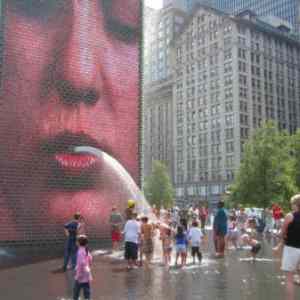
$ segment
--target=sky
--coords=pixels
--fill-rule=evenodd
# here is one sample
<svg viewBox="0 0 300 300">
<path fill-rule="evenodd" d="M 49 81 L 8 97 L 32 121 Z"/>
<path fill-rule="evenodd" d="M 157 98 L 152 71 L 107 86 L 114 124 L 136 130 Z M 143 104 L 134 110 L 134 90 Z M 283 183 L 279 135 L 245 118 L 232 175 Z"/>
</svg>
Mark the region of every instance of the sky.
<svg viewBox="0 0 300 300">
<path fill-rule="evenodd" d="M 154 8 L 161 8 L 162 6 L 162 0 L 145 0 L 146 7 L 147 6 Z"/>
</svg>

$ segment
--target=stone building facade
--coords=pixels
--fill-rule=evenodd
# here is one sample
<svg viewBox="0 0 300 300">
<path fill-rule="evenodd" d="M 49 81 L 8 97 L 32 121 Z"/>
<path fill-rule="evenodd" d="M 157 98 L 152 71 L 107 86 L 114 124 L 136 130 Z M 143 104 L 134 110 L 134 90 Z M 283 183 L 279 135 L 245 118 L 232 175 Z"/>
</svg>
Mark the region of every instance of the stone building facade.
<svg viewBox="0 0 300 300">
<path fill-rule="evenodd" d="M 179 203 L 207 200 L 212 204 L 219 200 L 233 180 L 243 155 L 243 145 L 253 130 L 269 119 L 276 120 L 280 128 L 293 132 L 300 126 L 300 44 L 286 33 L 284 28 L 275 28 L 263 22 L 250 13 L 234 17 L 212 8 L 200 6 L 173 41 L 173 110 L 174 156 L 174 179 Z"/>
</svg>

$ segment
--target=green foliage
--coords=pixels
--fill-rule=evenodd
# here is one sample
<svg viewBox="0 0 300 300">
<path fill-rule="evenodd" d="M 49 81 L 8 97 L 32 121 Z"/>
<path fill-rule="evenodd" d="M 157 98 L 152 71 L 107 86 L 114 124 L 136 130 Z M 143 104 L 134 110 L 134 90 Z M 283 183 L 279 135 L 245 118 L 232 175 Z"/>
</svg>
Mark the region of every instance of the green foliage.
<svg viewBox="0 0 300 300">
<path fill-rule="evenodd" d="M 144 190 L 146 198 L 152 206 L 155 203 L 156 207 L 160 207 L 169 208 L 173 206 L 174 202 L 174 190 L 169 176 L 165 164 L 160 161 L 153 161 L 152 174 L 146 178 Z"/>
<path fill-rule="evenodd" d="M 234 183 L 231 189 L 230 201 L 234 203 L 239 203 L 245 206 L 268 207 L 274 202 L 281 203 L 282 206 L 287 206 L 289 198 L 297 191 L 294 167 L 296 163 L 292 156 L 292 137 L 285 132 L 279 131 L 276 125 L 272 122 L 266 122 L 261 128 L 257 129 L 245 145 L 244 152 L 244 156 L 242 161 Z M 299 135 L 299 153 L 300 151 L 300 133 Z"/>
<path fill-rule="evenodd" d="M 292 137 L 291 141 L 292 147 L 291 151 L 293 155 L 293 164 L 294 174 L 295 180 L 297 187 L 300 187 L 300 130 L 298 129 L 296 133 Z"/>
</svg>

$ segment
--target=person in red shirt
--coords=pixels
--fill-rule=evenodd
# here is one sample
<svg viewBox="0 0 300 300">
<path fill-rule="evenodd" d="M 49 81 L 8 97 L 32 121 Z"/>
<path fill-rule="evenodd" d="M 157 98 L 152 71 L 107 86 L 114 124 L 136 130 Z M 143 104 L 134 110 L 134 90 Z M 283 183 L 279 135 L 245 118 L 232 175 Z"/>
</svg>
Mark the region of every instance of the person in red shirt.
<svg viewBox="0 0 300 300">
<path fill-rule="evenodd" d="M 275 223 L 275 229 L 279 230 L 280 228 L 280 221 L 283 217 L 283 213 L 281 207 L 277 204 L 273 204 L 272 208 L 273 216 Z"/>
<path fill-rule="evenodd" d="M 208 212 L 207 208 L 203 205 L 202 205 L 199 210 L 199 218 L 201 222 L 201 228 L 202 230 L 205 229 L 206 221 L 208 216 Z"/>
</svg>

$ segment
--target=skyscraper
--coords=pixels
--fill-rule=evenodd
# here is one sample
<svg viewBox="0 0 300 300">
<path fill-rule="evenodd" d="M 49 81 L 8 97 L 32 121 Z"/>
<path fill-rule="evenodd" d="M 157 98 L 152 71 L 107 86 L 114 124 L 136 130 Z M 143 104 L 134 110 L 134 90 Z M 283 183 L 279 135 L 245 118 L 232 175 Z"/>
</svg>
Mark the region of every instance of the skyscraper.
<svg viewBox="0 0 300 300">
<path fill-rule="evenodd" d="M 275 16 L 290 23 L 295 30 L 299 32 L 299 26 L 300 22 L 299 17 L 300 12 L 299 7 L 300 5 L 298 0 L 214 0 L 216 7 L 231 13 L 236 13 L 242 10 L 249 9 L 255 12 L 259 16 Z"/>
<path fill-rule="evenodd" d="M 170 6 L 180 9 L 186 12 L 190 12 L 195 6 L 197 4 L 205 4 L 209 5 L 214 3 L 215 0 L 163 0 L 163 6 L 164 8 Z"/>
<path fill-rule="evenodd" d="M 143 70 L 143 100 L 144 114 L 143 118 L 144 130 L 143 161 L 144 177 L 150 174 L 153 160 L 160 160 L 165 162 L 169 168 L 169 172 L 172 178 L 173 171 L 172 130 L 173 115 L 172 102 L 172 85 L 171 46 L 170 44 L 184 23 L 187 15 L 183 10 L 170 5 L 161 10 L 155 11 L 148 8 L 145 12 L 146 16 L 144 22 L 144 27 L 145 33 L 143 55 L 144 59 Z"/>
</svg>

